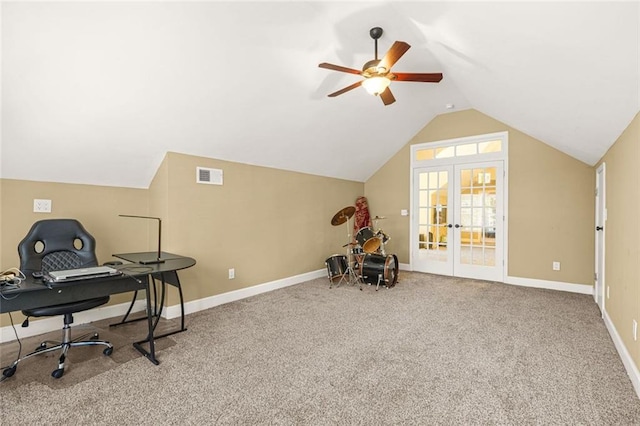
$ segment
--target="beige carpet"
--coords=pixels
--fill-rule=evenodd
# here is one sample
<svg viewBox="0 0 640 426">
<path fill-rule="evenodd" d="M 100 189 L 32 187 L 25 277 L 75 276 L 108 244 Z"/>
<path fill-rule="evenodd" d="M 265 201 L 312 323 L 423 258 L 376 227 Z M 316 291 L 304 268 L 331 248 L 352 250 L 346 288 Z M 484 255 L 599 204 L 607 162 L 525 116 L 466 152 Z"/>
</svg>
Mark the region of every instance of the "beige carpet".
<svg viewBox="0 0 640 426">
<path fill-rule="evenodd" d="M 622 425 L 640 424 L 640 404 L 591 296 L 420 274 L 402 272 L 397 287 L 376 291 L 371 287 L 343 286 L 329 290 L 327 279 L 319 279 L 189 315 L 187 332 L 168 337 L 158 355 L 162 364 L 155 366 L 129 348 L 129 326 L 109 332 L 121 334 L 112 358 L 103 356 L 100 349 L 91 348 L 93 358 L 72 354 L 69 369 L 59 382 L 49 376 L 52 360 L 33 360 L 20 366 L 15 376 L 0 384 L 1 424 L 386 424 L 539 424 Z M 16 343 L 3 344 L 2 363 L 7 364 L 6 354 Z M 42 376 L 36 378 L 27 370 L 41 368 Z"/>
</svg>

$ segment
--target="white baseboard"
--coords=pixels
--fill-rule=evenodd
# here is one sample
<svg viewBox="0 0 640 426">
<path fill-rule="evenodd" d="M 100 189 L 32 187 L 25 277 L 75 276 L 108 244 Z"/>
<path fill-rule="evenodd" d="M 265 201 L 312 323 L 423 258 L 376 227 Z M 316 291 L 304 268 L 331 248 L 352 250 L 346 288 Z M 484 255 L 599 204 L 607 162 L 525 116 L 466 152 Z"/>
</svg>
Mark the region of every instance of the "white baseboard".
<svg viewBox="0 0 640 426">
<path fill-rule="evenodd" d="M 114 317 L 123 316 L 126 312 L 131 302 L 127 302 L 121 304 L 101 307 L 88 311 L 79 312 L 74 315 L 74 325 L 79 325 L 86 324 L 100 320 Z M 56 316 L 36 320 L 30 319 L 28 327 L 22 328 L 20 323 L 14 324 L 19 338 L 24 338 L 33 336 L 58 330 L 62 333 L 63 320 L 61 316 Z M 16 340 L 16 336 L 11 326 L 5 326 L 0 329 L 0 343 Z M 137 300 L 131 312 L 144 311 L 146 304 L 145 300 Z"/>
<path fill-rule="evenodd" d="M 185 303 L 185 314 L 188 314 L 252 296 L 326 276 L 326 269 L 319 270 L 261 284 L 246 288 Z M 79 325 L 124 315 L 131 302 L 127 302 L 119 305 L 107 306 L 74 314 L 74 324 Z M 19 337 L 23 338 L 63 329 L 59 316 L 30 321 L 29 327 L 21 329 L 20 324 L 15 324 Z M 12 326 L 0 327 L 0 343 L 12 341 L 16 339 Z M 169 319 L 181 317 L 180 304 L 163 308 L 163 317 Z M 145 299 L 138 299 L 134 305 L 132 312 L 144 311 L 146 304 Z"/>
<path fill-rule="evenodd" d="M 239 300 L 263 293 L 282 288 L 297 284 L 314 279 L 327 276 L 326 268 L 319 270 L 269 282 L 225 293 L 185 303 L 185 314 L 189 314 L 231 302 Z M 181 316 L 180 305 L 172 305 L 163 311 L 168 319 L 177 318 Z"/>
<path fill-rule="evenodd" d="M 603 319 L 620 357 L 630 378 L 637 395 L 640 399 L 640 372 L 634 362 L 609 316 L 606 310 L 603 314 Z"/>
<path fill-rule="evenodd" d="M 553 281 L 507 276 L 505 279 L 504 283 L 521 286 L 539 288 L 563 291 L 584 294 L 593 295 L 594 286 L 590 285 L 568 283 Z"/>
<path fill-rule="evenodd" d="M 314 271 L 221 294 L 185 303 L 185 314 L 189 314 L 224 304 L 281 288 L 297 284 L 317 278 L 325 277 L 327 273 L 325 269 Z M 530 287 L 544 288 L 586 294 L 592 294 L 593 290 L 592 286 L 514 277 L 507 277 L 505 283 Z M 88 311 L 78 313 L 74 315 L 75 324 L 85 324 L 103 319 L 123 316 L 129 306 L 128 302 L 122 304 L 103 307 Z M 52 317 L 30 322 L 29 328 L 21 328 L 19 323 L 15 325 L 20 338 L 33 336 L 61 329 L 61 323 L 59 317 Z M 0 343 L 11 341 L 17 339 L 11 326 L 0 327 Z M 180 304 L 163 308 L 163 317 L 169 319 L 181 317 Z M 145 310 L 145 301 L 141 299 L 135 303 L 132 313 Z M 399 263 L 399 270 L 411 271 L 411 264 Z"/>
<path fill-rule="evenodd" d="M 399 263 L 399 270 L 410 271 L 412 271 L 411 265 L 409 264 L 403 263 Z"/>
</svg>

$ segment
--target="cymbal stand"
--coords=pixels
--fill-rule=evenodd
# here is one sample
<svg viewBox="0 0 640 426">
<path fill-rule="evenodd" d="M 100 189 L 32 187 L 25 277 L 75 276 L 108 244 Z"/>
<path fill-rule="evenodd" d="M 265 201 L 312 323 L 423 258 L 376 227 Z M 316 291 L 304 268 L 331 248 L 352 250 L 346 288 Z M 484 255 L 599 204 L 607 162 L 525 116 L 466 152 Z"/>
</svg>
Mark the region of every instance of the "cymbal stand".
<svg viewBox="0 0 640 426">
<path fill-rule="evenodd" d="M 338 287 L 345 279 L 348 284 L 354 284 L 359 281 L 359 279 L 352 266 L 352 236 L 350 232 L 350 218 L 347 218 L 346 224 L 347 226 L 347 242 L 346 246 L 347 256 L 347 269 L 342 276 L 338 283 Z"/>
<path fill-rule="evenodd" d="M 376 236 L 373 238 L 376 238 L 380 240 L 380 246 L 378 247 L 378 251 L 379 251 L 381 255 L 386 256 L 386 255 L 384 251 L 384 240 L 382 237 L 378 236 L 378 232 L 380 232 L 380 228 L 378 228 L 378 216 L 377 216 L 373 218 L 373 228 L 375 232 L 374 235 Z"/>
</svg>

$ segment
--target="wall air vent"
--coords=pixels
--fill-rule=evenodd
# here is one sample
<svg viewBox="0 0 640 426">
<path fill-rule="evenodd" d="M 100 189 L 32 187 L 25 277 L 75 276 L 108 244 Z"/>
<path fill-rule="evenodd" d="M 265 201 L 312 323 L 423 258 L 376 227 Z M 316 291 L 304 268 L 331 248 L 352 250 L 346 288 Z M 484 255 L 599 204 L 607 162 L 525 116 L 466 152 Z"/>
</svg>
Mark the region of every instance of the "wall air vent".
<svg viewBox="0 0 640 426">
<path fill-rule="evenodd" d="M 197 183 L 217 185 L 223 185 L 223 171 L 220 169 L 216 169 L 200 167 L 196 167 L 196 181 Z"/>
</svg>

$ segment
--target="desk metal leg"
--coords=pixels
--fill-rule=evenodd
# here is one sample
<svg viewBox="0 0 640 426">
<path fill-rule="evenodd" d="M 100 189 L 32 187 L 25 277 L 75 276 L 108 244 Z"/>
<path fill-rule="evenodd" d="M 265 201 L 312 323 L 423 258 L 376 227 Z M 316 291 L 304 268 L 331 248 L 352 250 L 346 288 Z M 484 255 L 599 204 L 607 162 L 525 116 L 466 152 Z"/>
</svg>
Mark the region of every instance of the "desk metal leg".
<svg viewBox="0 0 640 426">
<path fill-rule="evenodd" d="M 132 309 L 137 299 L 138 292 L 137 289 L 134 293 L 132 300 L 127 311 L 123 317 L 121 321 L 109 325 L 110 327 L 114 327 L 125 324 L 145 320 L 147 317 L 141 317 L 132 319 L 128 319 Z M 154 298 L 153 317 L 159 317 L 158 309 L 157 296 L 157 291 L 155 285 L 153 286 Z"/>
<path fill-rule="evenodd" d="M 175 274 L 176 286 L 179 292 L 180 299 L 181 315 L 181 326 L 179 329 L 155 336 L 155 339 L 165 337 L 182 332 L 188 330 L 185 326 L 185 318 L 184 303 L 183 294 L 180 282 L 177 274 Z M 162 288 L 162 292 L 160 308 L 160 312 L 163 307 L 166 289 L 166 281 L 162 272 L 160 275 Z M 160 317 L 160 313 L 159 313 L 154 326 L 154 331 Z"/>
<path fill-rule="evenodd" d="M 152 316 L 152 309 L 150 291 L 150 282 L 147 277 L 146 284 L 146 291 L 147 311 L 148 333 L 147 338 L 141 341 L 136 342 L 132 345 L 148 359 L 155 365 L 158 365 L 159 363 L 155 356 L 154 326 Z M 149 343 L 149 351 L 142 347 L 142 343 Z"/>
<path fill-rule="evenodd" d="M 160 273 L 161 290 L 159 302 L 154 276 L 150 275 L 146 276 L 147 284 L 146 296 L 147 308 L 147 313 L 146 317 L 128 320 L 127 319 L 136 300 L 137 292 L 134 294 L 134 298 L 127 312 L 121 322 L 109 325 L 115 326 L 127 323 L 147 319 L 149 332 L 146 339 L 133 343 L 134 347 L 153 363 L 158 366 L 159 362 L 155 356 L 155 340 L 188 330 L 185 326 L 185 314 L 183 293 L 179 279 L 176 273 L 173 277 L 180 296 L 181 318 L 181 325 L 179 329 L 164 333 L 159 335 L 155 335 L 155 331 L 160 320 L 165 301 L 167 284 L 164 273 Z M 149 343 L 149 352 L 141 345 Z M 153 307 L 151 300 L 151 287 L 153 287 Z"/>
</svg>

